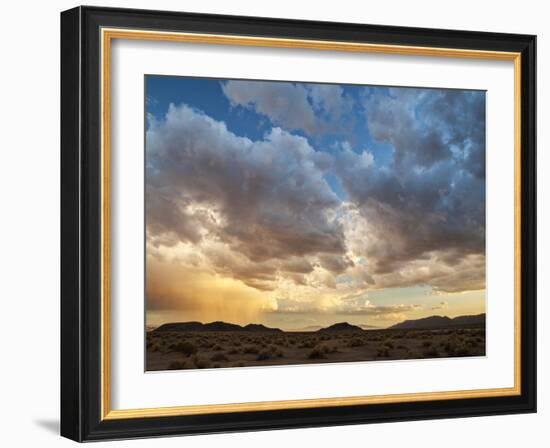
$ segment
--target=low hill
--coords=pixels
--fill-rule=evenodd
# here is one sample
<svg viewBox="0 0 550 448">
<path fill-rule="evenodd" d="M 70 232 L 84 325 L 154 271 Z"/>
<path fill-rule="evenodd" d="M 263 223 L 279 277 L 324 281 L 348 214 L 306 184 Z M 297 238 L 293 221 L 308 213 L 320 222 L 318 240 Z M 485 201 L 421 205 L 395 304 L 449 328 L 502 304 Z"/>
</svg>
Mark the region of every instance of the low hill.
<svg viewBox="0 0 550 448">
<path fill-rule="evenodd" d="M 438 329 L 458 327 L 480 326 L 484 326 L 486 315 L 484 314 L 474 315 L 458 316 L 454 318 L 450 318 L 446 316 L 436 316 L 436 315 L 424 318 L 413 320 L 407 320 L 389 327 L 391 329 Z"/>
<path fill-rule="evenodd" d="M 347 322 L 339 322 L 341 323 L 337 323 L 325 328 L 321 328 L 318 332 L 326 333 L 327 332 L 331 332 L 356 331 L 361 332 L 365 331 L 360 327 L 355 325 L 350 324 Z"/>
<path fill-rule="evenodd" d="M 243 327 L 244 332 L 245 331 L 256 332 L 282 332 L 282 330 L 278 328 L 273 328 L 267 327 L 262 324 L 249 324 Z"/>
<path fill-rule="evenodd" d="M 158 332 L 233 332 L 237 331 L 254 332 L 281 332 L 282 330 L 275 328 L 270 328 L 260 324 L 249 324 L 244 327 L 238 325 L 220 321 L 213 322 L 204 324 L 196 321 L 192 321 L 190 322 L 183 322 L 167 323 L 160 326 L 153 331 Z"/>
<path fill-rule="evenodd" d="M 485 313 L 477 315 L 472 315 L 458 316 L 453 319 L 453 324 L 456 325 L 466 326 L 473 325 L 485 325 L 486 321 L 486 317 Z"/>
</svg>

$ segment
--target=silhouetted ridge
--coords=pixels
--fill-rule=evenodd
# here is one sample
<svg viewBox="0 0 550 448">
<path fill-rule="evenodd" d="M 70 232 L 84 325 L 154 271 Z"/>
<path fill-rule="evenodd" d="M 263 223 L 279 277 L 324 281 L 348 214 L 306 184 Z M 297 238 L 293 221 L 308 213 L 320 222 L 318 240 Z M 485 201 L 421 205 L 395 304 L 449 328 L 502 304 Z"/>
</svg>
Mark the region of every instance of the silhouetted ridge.
<svg viewBox="0 0 550 448">
<path fill-rule="evenodd" d="M 485 324 L 486 315 L 484 314 L 459 316 L 454 318 L 450 318 L 446 316 L 434 316 L 413 320 L 406 320 L 400 323 L 394 325 L 388 328 L 395 329 L 433 329 L 457 327 L 476 326 L 484 326 Z"/>
<path fill-rule="evenodd" d="M 486 316 L 484 313 L 477 315 L 471 315 L 457 316 L 452 320 L 454 325 L 466 326 L 471 325 L 485 325 L 486 321 Z"/>
<path fill-rule="evenodd" d="M 242 328 L 246 331 L 257 332 L 282 332 L 282 330 L 277 328 L 273 328 L 267 327 L 261 324 L 249 324 Z"/>
<path fill-rule="evenodd" d="M 267 327 L 261 324 L 249 324 L 245 326 L 219 321 L 204 324 L 196 321 L 184 322 L 166 323 L 153 330 L 155 332 L 252 332 L 260 333 L 277 332 L 277 333 L 284 332 L 280 329 Z M 391 329 L 432 329 L 475 326 L 485 326 L 485 314 L 474 315 L 458 316 L 452 319 L 445 316 L 434 316 L 413 320 L 407 320 L 389 327 Z M 362 332 L 366 330 L 362 327 L 344 322 L 340 322 L 327 327 L 318 329 L 317 332 L 343 332 L 347 331 Z"/>
<path fill-rule="evenodd" d="M 332 325 L 328 327 L 319 329 L 318 332 L 331 332 L 352 331 L 360 331 L 360 332 L 364 331 L 361 327 L 354 325 L 350 324 L 347 322 L 340 322 L 342 323 L 337 323 Z"/>
<path fill-rule="evenodd" d="M 227 323 L 222 321 L 218 321 L 204 324 L 196 321 L 186 322 L 167 323 L 160 326 L 153 331 L 158 332 L 163 332 L 167 331 L 172 332 L 199 332 L 203 331 L 220 332 L 242 331 L 251 332 L 281 332 L 282 330 L 275 328 L 270 328 L 260 324 L 249 324 L 244 327 L 236 324 Z"/>
</svg>

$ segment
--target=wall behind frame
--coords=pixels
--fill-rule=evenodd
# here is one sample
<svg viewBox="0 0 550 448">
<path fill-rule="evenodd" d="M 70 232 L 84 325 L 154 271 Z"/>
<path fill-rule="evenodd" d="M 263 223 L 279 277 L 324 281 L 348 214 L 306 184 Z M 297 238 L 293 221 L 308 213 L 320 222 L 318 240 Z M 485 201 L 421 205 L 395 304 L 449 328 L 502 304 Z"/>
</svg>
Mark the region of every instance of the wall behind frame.
<svg viewBox="0 0 550 448">
<path fill-rule="evenodd" d="M 0 439 L 8 445 L 33 444 L 45 447 L 69 446 L 74 442 L 58 437 L 59 393 L 59 57 L 59 12 L 79 4 L 71 1 L 58 0 L 49 2 L 28 1 L 4 5 L 1 33 L 3 69 L 0 73 L 0 118 L 2 125 L 2 172 L 0 176 L 1 216 L 0 224 L 2 321 L 0 331 L 3 350 L 1 376 L 2 403 L 0 415 L 5 424 Z M 550 269 L 546 262 L 550 253 L 550 237 L 541 230 L 550 226 L 550 202 L 545 195 L 550 189 L 550 176 L 543 176 L 550 168 L 550 156 L 539 149 L 538 157 L 539 299 L 539 414 L 527 415 L 398 423 L 330 428 L 174 438 L 98 444 L 93 446 L 176 447 L 184 443 L 188 447 L 267 447 L 315 445 L 319 447 L 332 447 L 347 443 L 366 443 L 375 446 L 441 447 L 488 446 L 515 447 L 525 444 L 541 446 L 548 437 L 550 391 L 545 387 L 544 378 L 548 368 L 548 357 L 543 357 L 542 347 L 550 345 L 550 333 L 540 324 L 550 318 L 542 298 L 550 295 Z M 252 0 L 223 0 L 91 1 L 84 2 L 91 5 L 289 18 L 534 34 L 538 34 L 538 124 L 550 121 L 550 95 L 545 83 L 550 59 L 546 40 L 550 33 L 545 4 L 534 0 L 500 2 L 497 10 L 494 3 L 469 0 L 453 3 L 433 1 L 358 2 L 351 0 L 324 2 L 281 0 L 274 2 L 259 2 Z M 547 133 L 541 124 L 537 132 L 538 148 L 545 148 Z"/>
</svg>

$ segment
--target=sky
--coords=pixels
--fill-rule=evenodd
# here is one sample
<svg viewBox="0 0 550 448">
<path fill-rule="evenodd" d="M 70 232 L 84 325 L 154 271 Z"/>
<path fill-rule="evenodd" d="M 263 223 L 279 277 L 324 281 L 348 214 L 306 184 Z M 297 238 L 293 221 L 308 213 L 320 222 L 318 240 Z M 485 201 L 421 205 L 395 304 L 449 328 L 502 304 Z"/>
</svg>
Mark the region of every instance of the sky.
<svg viewBox="0 0 550 448">
<path fill-rule="evenodd" d="M 196 78 L 147 75 L 145 79 L 146 136 L 145 140 L 146 324 L 194 320 L 205 322 L 220 320 L 239 324 L 258 323 L 287 330 L 313 329 L 345 321 L 356 325 L 386 327 L 404 320 L 436 315 L 452 316 L 485 312 L 485 91 Z"/>
</svg>

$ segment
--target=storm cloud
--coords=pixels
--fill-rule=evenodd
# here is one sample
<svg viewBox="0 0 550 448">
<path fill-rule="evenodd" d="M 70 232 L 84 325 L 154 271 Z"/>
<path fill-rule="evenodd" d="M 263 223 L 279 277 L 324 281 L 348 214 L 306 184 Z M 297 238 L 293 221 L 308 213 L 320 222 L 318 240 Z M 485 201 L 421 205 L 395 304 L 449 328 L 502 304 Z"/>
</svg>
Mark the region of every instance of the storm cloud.
<svg viewBox="0 0 550 448">
<path fill-rule="evenodd" d="M 186 243 L 200 244 L 203 240 L 217 242 L 219 246 L 231 251 L 215 250 L 213 245 L 206 244 L 203 248 L 221 271 L 230 271 L 238 278 L 248 278 L 252 281 L 273 280 L 275 271 L 304 272 L 311 271 L 308 261 L 297 261 L 297 257 L 332 255 L 331 262 L 325 261 L 339 270 L 347 261 L 338 261 L 345 253 L 345 236 L 336 212 L 340 205 L 338 198 L 325 181 L 323 172 L 326 161 L 324 155 L 315 151 L 305 138 L 294 135 L 275 127 L 259 142 L 233 135 L 225 125 L 185 105 L 178 107 L 172 105 L 162 122 L 151 119 L 147 137 L 147 221 L 148 241 L 150 245 Z"/>
<path fill-rule="evenodd" d="M 485 289 L 485 96 L 483 92 L 436 89 L 346 87 L 335 85 L 274 82 L 220 81 L 216 87 L 230 114 L 239 106 L 262 121 L 261 134 L 235 131 L 220 117 L 215 118 L 188 103 L 168 104 L 162 114 L 149 114 L 146 135 L 146 221 L 148 294 L 151 310 L 180 309 L 199 317 L 211 313 L 222 319 L 230 306 L 237 307 L 247 319 L 263 314 L 317 314 L 395 319 L 422 311 L 422 304 L 397 302 L 381 304 L 370 298 L 369 291 L 428 285 L 435 294 L 451 294 Z M 447 301 L 439 301 L 425 310 L 447 308 Z"/>
<path fill-rule="evenodd" d="M 369 129 L 378 141 L 392 145 L 395 155 L 391 164 L 383 168 L 364 162 L 366 153 L 358 154 L 344 147 L 345 156 L 340 159 L 336 169 L 343 185 L 350 198 L 350 212 L 348 216 L 348 227 L 359 228 L 366 237 L 356 236 L 355 251 L 363 254 L 371 263 L 369 274 L 379 281 L 379 285 L 404 285 L 425 282 L 447 291 L 484 287 L 485 220 L 484 147 L 484 106 L 483 95 L 473 95 L 469 92 L 407 89 L 392 89 L 384 102 L 377 94 L 365 96 L 365 110 Z M 415 265 L 421 267 L 420 272 L 416 273 Z"/>
</svg>

